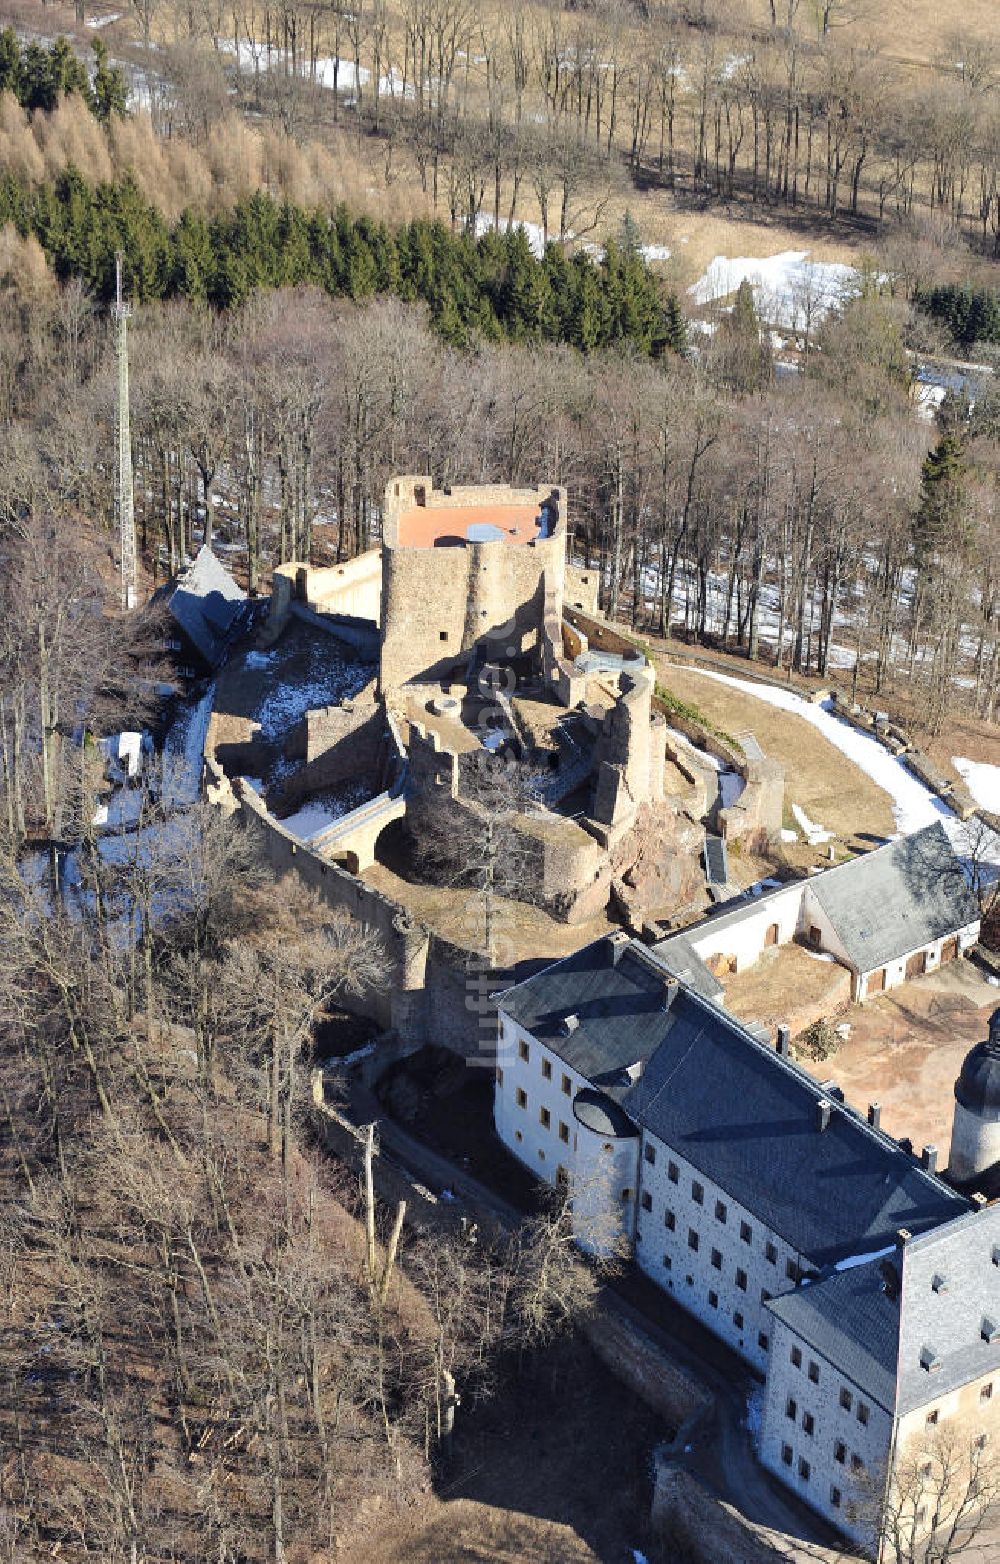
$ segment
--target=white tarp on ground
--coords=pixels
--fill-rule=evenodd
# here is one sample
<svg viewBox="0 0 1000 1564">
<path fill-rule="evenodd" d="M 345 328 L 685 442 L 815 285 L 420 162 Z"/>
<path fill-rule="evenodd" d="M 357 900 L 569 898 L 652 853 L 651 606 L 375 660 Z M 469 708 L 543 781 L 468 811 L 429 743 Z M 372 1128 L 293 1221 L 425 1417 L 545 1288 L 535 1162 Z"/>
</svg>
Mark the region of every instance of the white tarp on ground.
<svg viewBox="0 0 1000 1564">
<path fill-rule="evenodd" d="M 1000 814 L 1000 764 L 977 762 L 961 757 L 952 757 L 954 765 L 965 781 L 977 804 L 993 813 Z"/>
<path fill-rule="evenodd" d="M 926 787 L 875 739 L 857 730 L 833 715 L 828 704 L 820 705 L 807 701 L 795 692 L 692 666 L 688 671 L 724 684 L 775 707 L 800 717 L 821 732 L 823 736 L 851 760 L 891 798 L 897 829 L 904 834 L 910 834 L 938 820 L 952 818 L 952 813 L 942 801 Z"/>
</svg>

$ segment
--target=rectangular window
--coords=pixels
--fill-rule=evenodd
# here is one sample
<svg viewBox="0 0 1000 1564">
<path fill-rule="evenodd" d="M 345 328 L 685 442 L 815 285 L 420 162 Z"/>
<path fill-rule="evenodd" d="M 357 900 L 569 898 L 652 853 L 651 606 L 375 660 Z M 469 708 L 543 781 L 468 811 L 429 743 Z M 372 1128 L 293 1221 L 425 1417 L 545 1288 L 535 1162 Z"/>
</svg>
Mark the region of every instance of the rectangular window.
<svg viewBox="0 0 1000 1564">
<path fill-rule="evenodd" d="M 846 1445 L 841 1441 L 837 1441 L 835 1445 L 835 1458 L 838 1463 L 843 1465 L 846 1461 Z"/>
<path fill-rule="evenodd" d="M 544 1079 L 551 1079 L 552 1075 L 552 1066 L 551 1061 L 547 1058 L 542 1058 L 542 1074 Z"/>
<path fill-rule="evenodd" d="M 688 1246 L 691 1250 L 697 1252 L 699 1248 L 700 1241 L 698 1232 L 694 1228 L 689 1228 L 687 1240 Z"/>
<path fill-rule="evenodd" d="M 790 1420 L 794 1421 L 797 1416 L 797 1404 L 794 1398 L 788 1398 L 786 1404 L 786 1417 Z"/>
<path fill-rule="evenodd" d="M 713 1291 L 709 1291 L 708 1298 L 709 1305 L 714 1309 L 718 1309 L 718 1297 L 717 1293 Z"/>
<path fill-rule="evenodd" d="M 646 1162 L 651 1165 L 654 1165 L 656 1160 L 656 1152 L 654 1146 L 647 1142 L 644 1147 L 644 1157 Z"/>
<path fill-rule="evenodd" d="M 666 1271 L 670 1271 L 672 1268 L 672 1260 L 669 1255 L 665 1254 L 662 1261 L 663 1267 Z"/>
<path fill-rule="evenodd" d="M 651 1194 L 647 1191 L 643 1191 L 641 1197 L 641 1203 L 642 1209 L 648 1212 L 652 1210 L 653 1203 Z"/>
<path fill-rule="evenodd" d="M 752 1226 L 743 1220 L 740 1225 L 740 1237 L 742 1241 L 748 1244 L 752 1242 Z"/>
<path fill-rule="evenodd" d="M 853 1400 L 851 1391 L 845 1387 L 842 1387 L 839 1395 L 840 1406 L 847 1411 L 851 1410 Z"/>
<path fill-rule="evenodd" d="M 527 1105 L 527 1096 L 525 1091 L 519 1087 L 516 1091 L 516 1103 L 519 1108 L 525 1109 Z"/>
<path fill-rule="evenodd" d="M 561 1089 L 564 1095 L 571 1095 L 571 1081 L 569 1076 L 563 1073 L 561 1080 Z"/>
<path fill-rule="evenodd" d="M 762 1331 L 758 1333 L 758 1345 L 759 1349 L 766 1352 L 768 1350 L 769 1342 L 768 1335 Z"/>
<path fill-rule="evenodd" d="M 711 1254 L 711 1264 L 713 1268 L 721 1271 L 722 1265 L 722 1257 L 721 1252 L 716 1249 L 712 1249 Z"/>
<path fill-rule="evenodd" d="M 521 1039 L 518 1046 L 519 1058 L 524 1062 L 529 1062 L 529 1048 L 528 1044 L 525 1040 Z"/>
<path fill-rule="evenodd" d="M 735 1327 L 740 1331 L 742 1331 L 744 1327 L 744 1315 L 739 1311 L 735 1311 L 733 1317 Z"/>
<path fill-rule="evenodd" d="M 925 1421 L 928 1427 L 932 1427 L 937 1425 L 939 1420 L 939 1409 L 934 1409 L 927 1413 Z"/>
<path fill-rule="evenodd" d="M 869 1420 L 869 1410 L 867 1406 L 863 1401 L 859 1400 L 857 1404 L 856 1416 L 859 1423 L 863 1425 L 867 1425 Z"/>
<path fill-rule="evenodd" d="M 797 1263 L 790 1258 L 786 1263 L 786 1275 L 788 1279 L 794 1282 L 799 1280 Z"/>
<path fill-rule="evenodd" d="M 831 1487 L 830 1498 L 831 1506 L 835 1508 L 840 1508 L 842 1500 L 841 1490 L 835 1485 Z"/>
<path fill-rule="evenodd" d="M 679 1175 L 679 1169 L 676 1163 L 672 1161 L 668 1161 L 668 1179 L 674 1184 L 678 1183 Z"/>
<path fill-rule="evenodd" d="M 497 1084 L 502 1086 L 503 1082 L 503 1072 L 502 1068 L 498 1066 L 496 1069 L 495 1076 Z"/>
<path fill-rule="evenodd" d="M 747 1291 L 748 1280 L 746 1271 L 738 1268 L 736 1272 L 736 1284 L 737 1288 L 745 1292 Z"/>
<path fill-rule="evenodd" d="M 805 1481 L 809 1481 L 811 1470 L 810 1463 L 800 1456 L 798 1463 L 798 1472 L 800 1477 Z"/>
<path fill-rule="evenodd" d="M 766 1304 L 771 1299 L 772 1295 L 767 1289 L 761 1289 L 760 1298 L 762 1304 Z"/>
<path fill-rule="evenodd" d="M 793 1365 L 798 1368 L 802 1366 L 802 1356 L 801 1349 L 794 1345 L 791 1349 L 790 1358 Z"/>
<path fill-rule="evenodd" d="M 693 1181 L 691 1186 L 692 1198 L 698 1205 L 703 1205 L 704 1201 L 704 1190 L 702 1184 L 697 1181 Z"/>
<path fill-rule="evenodd" d="M 569 1126 L 564 1122 L 559 1120 L 558 1132 L 560 1141 L 566 1144 L 569 1144 Z"/>
<path fill-rule="evenodd" d="M 980 1390 L 980 1402 L 984 1403 L 992 1399 L 993 1389 L 992 1381 L 982 1386 Z"/>
<path fill-rule="evenodd" d="M 675 1214 L 671 1209 L 666 1209 L 664 1216 L 664 1222 L 667 1229 L 674 1232 L 676 1223 L 675 1218 Z"/>
<path fill-rule="evenodd" d="M 819 1365 L 811 1359 L 808 1366 L 808 1378 L 811 1383 L 818 1384 L 819 1380 Z"/>
<path fill-rule="evenodd" d="M 765 1247 L 765 1255 L 768 1262 L 772 1264 L 776 1264 L 777 1258 L 777 1251 L 774 1243 L 768 1242 Z"/>
<path fill-rule="evenodd" d="M 864 1470 L 864 1462 L 860 1456 L 852 1452 L 851 1461 L 851 1468 L 853 1472 L 857 1473 Z"/>
<path fill-rule="evenodd" d="M 791 1466 L 793 1461 L 793 1451 L 791 1446 L 787 1444 L 783 1444 L 781 1453 L 782 1461 L 786 1466 Z"/>
<path fill-rule="evenodd" d="M 814 1433 L 815 1424 L 813 1415 L 808 1412 L 804 1412 L 802 1419 L 802 1426 L 805 1433 L 811 1437 Z"/>
<path fill-rule="evenodd" d="M 549 1109 L 545 1107 L 541 1107 L 539 1111 L 539 1118 L 542 1128 L 549 1129 L 551 1124 L 551 1115 Z"/>
<path fill-rule="evenodd" d="M 727 1208 L 724 1202 L 720 1201 L 716 1201 L 715 1208 L 715 1216 L 718 1221 L 725 1223 L 727 1219 Z"/>
</svg>

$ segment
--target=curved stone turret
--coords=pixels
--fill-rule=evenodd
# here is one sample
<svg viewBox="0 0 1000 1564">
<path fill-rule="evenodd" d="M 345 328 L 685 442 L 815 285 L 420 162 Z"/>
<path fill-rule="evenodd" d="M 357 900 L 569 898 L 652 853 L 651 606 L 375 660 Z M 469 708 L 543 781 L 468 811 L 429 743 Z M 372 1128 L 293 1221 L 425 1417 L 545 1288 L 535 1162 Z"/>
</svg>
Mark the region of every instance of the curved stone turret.
<svg viewBox="0 0 1000 1564">
<path fill-rule="evenodd" d="M 966 1181 L 984 1173 L 1000 1162 L 1000 1006 L 991 1015 L 987 1039 L 975 1045 L 965 1057 L 955 1088 L 955 1105 L 949 1171 L 956 1180 Z"/>
</svg>

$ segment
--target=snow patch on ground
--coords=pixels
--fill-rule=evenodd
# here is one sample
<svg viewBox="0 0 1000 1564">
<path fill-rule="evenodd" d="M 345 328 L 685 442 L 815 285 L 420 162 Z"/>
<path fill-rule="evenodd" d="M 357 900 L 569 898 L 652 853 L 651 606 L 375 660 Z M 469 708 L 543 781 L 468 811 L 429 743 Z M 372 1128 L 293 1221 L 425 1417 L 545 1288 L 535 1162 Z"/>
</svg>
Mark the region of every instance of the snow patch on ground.
<svg viewBox="0 0 1000 1564">
<path fill-rule="evenodd" d="M 961 757 L 952 757 L 953 764 L 964 780 L 977 804 L 993 813 L 1000 814 L 1000 765 L 991 763 L 977 762 Z"/>
<path fill-rule="evenodd" d="M 700 306 L 734 294 L 744 280 L 750 283 L 759 312 L 769 323 L 793 330 L 802 329 L 841 305 L 856 285 L 857 273 L 853 267 L 840 263 L 809 261 L 809 251 L 785 251 L 766 258 L 716 256 L 700 279 L 687 290 Z"/>
<path fill-rule="evenodd" d="M 181 707 L 166 736 L 163 751 L 163 802 L 165 808 L 181 808 L 194 804 L 200 795 L 204 747 L 215 694 L 215 686 L 213 682 L 197 703 Z"/>
<path fill-rule="evenodd" d="M 315 795 L 293 814 L 280 821 L 281 827 L 307 845 L 330 827 L 367 801 L 371 794 L 364 782 L 350 784 L 341 789 Z"/>
<path fill-rule="evenodd" d="M 833 833 L 812 821 L 801 807 L 793 803 L 790 809 L 797 823 L 810 846 L 816 846 L 833 839 Z"/>
<path fill-rule="evenodd" d="M 797 831 L 783 827 L 780 832 L 781 842 L 791 844 L 801 840 Z"/>
<path fill-rule="evenodd" d="M 277 657 L 276 650 L 266 651 L 251 650 L 246 653 L 244 660 L 244 666 L 248 669 L 255 670 L 263 670 L 273 666 Z"/>
<path fill-rule="evenodd" d="M 689 671 L 729 686 L 779 709 L 798 716 L 814 727 L 886 793 L 890 796 L 897 828 L 902 834 L 910 834 L 938 820 L 953 819 L 951 811 L 875 739 L 855 729 L 835 716 L 827 705 L 819 705 L 805 700 L 795 692 L 692 666 Z"/>
<path fill-rule="evenodd" d="M 730 808 L 738 801 L 746 785 L 745 780 L 737 771 L 721 771 L 719 778 L 721 799 L 723 808 Z"/>
<path fill-rule="evenodd" d="M 312 676 L 283 681 L 279 670 L 275 678 L 275 684 L 263 697 L 256 714 L 264 738 L 273 741 L 284 735 L 311 710 L 335 704 L 357 695 L 371 677 L 371 665 L 344 661 L 334 658 Z"/>
</svg>

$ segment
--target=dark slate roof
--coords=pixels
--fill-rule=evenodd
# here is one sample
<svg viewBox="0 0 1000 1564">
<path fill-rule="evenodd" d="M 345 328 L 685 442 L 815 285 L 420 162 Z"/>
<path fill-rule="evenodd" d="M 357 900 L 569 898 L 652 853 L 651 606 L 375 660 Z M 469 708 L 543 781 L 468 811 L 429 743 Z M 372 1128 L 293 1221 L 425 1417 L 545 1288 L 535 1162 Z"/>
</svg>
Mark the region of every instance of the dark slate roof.
<svg viewBox="0 0 1000 1564">
<path fill-rule="evenodd" d="M 708 1000 L 718 1000 L 724 993 L 724 989 L 697 953 L 686 935 L 678 933 L 651 946 L 652 953 L 671 975 L 679 979 Z"/>
<path fill-rule="evenodd" d="M 880 1261 L 871 1260 L 773 1298 L 765 1307 L 845 1375 L 858 1389 L 891 1414 L 895 1405 L 900 1313 L 898 1300 L 889 1299 L 885 1291 Z"/>
<path fill-rule="evenodd" d="M 226 647 L 241 623 L 247 596 L 208 545 L 203 545 L 192 563 L 168 584 L 162 598 L 174 620 L 210 667 L 217 668 Z"/>
<path fill-rule="evenodd" d="M 826 1092 L 808 1074 L 754 1038 L 737 1020 L 680 985 L 662 1024 L 662 1041 L 623 1105 L 633 1117 L 717 1183 L 820 1268 L 850 1253 L 869 1252 L 891 1244 L 898 1228 L 920 1232 L 968 1209 L 968 1203 L 923 1169 L 895 1143 Z M 830 1122 L 824 1131 L 817 1129 L 817 1102 L 829 1103 Z"/>
<path fill-rule="evenodd" d="M 618 1101 L 633 1086 L 626 1071 L 638 1062 L 645 1063 L 659 1046 L 663 1033 L 669 976 L 641 946 L 635 946 L 624 936 L 612 936 L 596 941 L 540 972 L 498 997 L 498 1007 L 535 1036 L 568 1065 Z M 566 1016 L 576 1016 L 578 1025 L 568 1032 L 563 1025 Z"/>
<path fill-rule="evenodd" d="M 499 1008 L 545 1043 L 556 1055 L 619 1102 L 633 1119 L 687 1159 L 820 1268 L 844 1256 L 887 1247 L 901 1226 L 915 1234 L 968 1210 L 969 1203 L 923 1169 L 893 1142 L 820 1088 L 814 1079 L 752 1036 L 736 1019 L 685 986 L 659 977 L 655 954 L 613 935 L 593 943 L 500 996 Z M 822 1098 L 830 1103 L 830 1123 L 823 1132 L 816 1128 L 816 1104 Z M 640 1061 L 644 1069 L 632 1085 L 625 1070 Z M 575 1014 L 579 1024 L 566 1034 L 563 1018 Z"/>
<path fill-rule="evenodd" d="M 721 885 L 725 885 L 729 879 L 726 847 L 724 839 L 718 836 L 708 835 L 705 840 L 704 853 L 706 876 L 709 881 Z"/>
<path fill-rule="evenodd" d="M 809 886 L 835 927 L 850 960 L 858 971 L 865 974 L 978 920 L 979 909 L 943 826 L 938 821 L 920 831 L 889 843 L 872 852 L 815 876 Z"/>
</svg>

